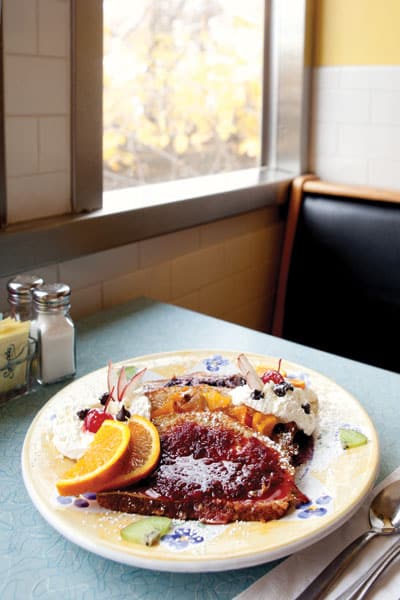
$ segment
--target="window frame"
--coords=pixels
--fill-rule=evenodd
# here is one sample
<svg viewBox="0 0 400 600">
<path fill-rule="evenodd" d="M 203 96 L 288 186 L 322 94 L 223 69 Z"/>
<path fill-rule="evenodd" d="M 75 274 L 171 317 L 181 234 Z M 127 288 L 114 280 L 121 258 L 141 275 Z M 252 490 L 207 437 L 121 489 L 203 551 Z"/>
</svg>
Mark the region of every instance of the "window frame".
<svg viewBox="0 0 400 600">
<path fill-rule="evenodd" d="M 307 73 L 306 49 L 312 28 L 307 16 L 311 10 L 312 0 L 265 0 L 265 50 L 262 136 L 263 142 L 262 165 L 258 168 L 160 184 L 150 185 L 102 193 L 102 0 L 71 0 L 72 58 L 71 62 L 72 150 L 72 215 L 7 226 L 0 233 L 0 277 L 81 256 L 247 212 L 286 201 L 288 188 L 293 178 L 307 170 L 307 143 L 310 77 Z"/>
</svg>

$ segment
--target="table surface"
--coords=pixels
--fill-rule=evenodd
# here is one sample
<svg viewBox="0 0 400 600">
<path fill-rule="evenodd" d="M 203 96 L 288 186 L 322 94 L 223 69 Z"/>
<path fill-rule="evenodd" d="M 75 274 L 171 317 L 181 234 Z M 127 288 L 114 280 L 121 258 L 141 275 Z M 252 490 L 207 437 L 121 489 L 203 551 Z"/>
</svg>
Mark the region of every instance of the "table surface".
<svg viewBox="0 0 400 600">
<path fill-rule="evenodd" d="M 139 569 L 109 561 L 82 549 L 63 538 L 38 513 L 26 492 L 21 476 L 20 459 L 24 437 L 33 418 L 41 407 L 66 383 L 40 388 L 27 396 L 12 400 L 0 407 L 0 495 L 1 503 L 0 526 L 0 599 L 7 600 L 35 599 L 80 600 L 158 599 L 162 595 L 165 600 L 231 599 L 255 581 L 276 563 L 232 571 L 192 574 L 178 574 Z M 142 298 L 77 321 L 77 377 L 105 366 L 110 359 L 116 362 L 142 355 L 174 350 L 203 349 L 245 351 L 281 357 L 318 371 L 331 378 L 359 399 L 374 422 L 380 439 L 381 461 L 378 479 L 383 478 L 400 464 L 400 443 L 398 437 L 398 391 L 400 387 L 400 375 L 342 358 L 174 306 Z"/>
</svg>

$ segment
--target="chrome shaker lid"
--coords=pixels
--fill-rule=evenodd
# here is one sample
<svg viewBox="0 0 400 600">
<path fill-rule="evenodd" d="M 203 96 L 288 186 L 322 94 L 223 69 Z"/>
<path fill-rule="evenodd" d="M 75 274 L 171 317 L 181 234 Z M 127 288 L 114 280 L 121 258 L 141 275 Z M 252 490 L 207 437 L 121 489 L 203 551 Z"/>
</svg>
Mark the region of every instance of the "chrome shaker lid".
<svg viewBox="0 0 400 600">
<path fill-rule="evenodd" d="M 70 297 L 71 291 L 69 285 L 62 283 L 48 283 L 50 284 L 45 284 L 33 290 L 33 295 L 34 303 L 38 310 L 43 309 L 63 307 L 68 306 L 70 302 Z"/>
<path fill-rule="evenodd" d="M 8 281 L 7 285 L 8 297 L 9 301 L 13 303 L 30 303 L 32 299 L 32 293 L 34 289 L 44 284 L 43 278 L 32 274 L 20 274 Z"/>
</svg>

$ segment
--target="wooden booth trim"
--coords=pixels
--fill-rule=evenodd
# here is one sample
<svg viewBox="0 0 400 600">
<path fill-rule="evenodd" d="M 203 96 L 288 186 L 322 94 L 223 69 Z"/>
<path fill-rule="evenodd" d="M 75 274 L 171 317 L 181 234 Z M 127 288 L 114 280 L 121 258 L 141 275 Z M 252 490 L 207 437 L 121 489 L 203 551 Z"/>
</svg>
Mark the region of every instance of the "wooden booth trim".
<svg viewBox="0 0 400 600">
<path fill-rule="evenodd" d="M 345 198 L 356 198 L 368 201 L 381 201 L 395 203 L 400 203 L 400 191 L 379 189 L 368 186 L 339 184 L 324 181 L 314 178 L 305 181 L 302 190 L 304 194 L 306 192 L 316 194 L 321 194 L 329 196 L 337 196 Z"/>
</svg>

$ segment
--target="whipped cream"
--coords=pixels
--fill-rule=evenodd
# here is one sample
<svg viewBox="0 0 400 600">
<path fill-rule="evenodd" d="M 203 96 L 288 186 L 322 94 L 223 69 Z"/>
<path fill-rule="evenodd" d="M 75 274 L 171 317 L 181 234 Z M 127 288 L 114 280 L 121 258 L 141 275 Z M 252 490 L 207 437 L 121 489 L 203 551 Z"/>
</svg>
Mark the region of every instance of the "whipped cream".
<svg viewBox="0 0 400 600">
<path fill-rule="evenodd" d="M 77 416 L 77 412 L 86 408 L 93 408 L 101 406 L 98 401 L 78 400 L 71 399 L 71 401 L 67 401 L 58 407 L 55 417 L 52 422 L 53 443 L 59 452 L 67 458 L 76 459 L 80 458 L 84 453 L 93 439 L 94 434 L 83 429 L 83 421 Z"/>
<path fill-rule="evenodd" d="M 284 396 L 278 396 L 274 391 L 274 384 L 271 380 L 263 386 L 262 392 L 263 396 L 258 399 L 252 398 L 251 395 L 253 390 L 247 385 L 241 386 L 230 390 L 233 405 L 239 405 L 244 404 L 256 410 L 265 414 L 274 414 L 282 423 L 295 422 L 298 428 L 302 430 L 307 435 L 311 435 L 315 429 L 318 409 L 318 400 L 316 394 L 312 389 L 295 387 L 291 390 L 287 390 Z"/>
<path fill-rule="evenodd" d="M 64 456 L 75 460 L 80 458 L 86 451 L 93 439 L 94 434 L 85 430 L 83 424 L 83 420 L 79 418 L 77 414 L 80 410 L 95 408 L 102 411 L 104 408 L 98 400 L 78 399 L 71 398 L 59 406 L 52 423 L 53 442 L 58 451 Z M 133 395 L 123 403 L 125 407 L 129 411 L 131 415 L 140 415 L 150 420 L 151 407 L 149 399 L 143 393 L 143 389 L 137 389 L 137 395 Z M 107 412 L 115 417 L 121 408 L 121 403 L 117 401 L 111 400 L 107 407 Z"/>
<path fill-rule="evenodd" d="M 150 420 L 151 409 L 151 405 L 149 399 L 143 393 L 143 389 L 138 389 L 135 394 L 128 398 L 124 399 L 122 403 L 127 410 L 133 415 L 134 414 L 142 416 Z M 121 408 L 121 403 L 117 400 L 111 400 L 107 406 L 107 412 L 115 417 Z"/>
<path fill-rule="evenodd" d="M 147 396 L 141 393 L 134 397 L 129 403 L 125 403 L 125 407 L 130 411 L 131 415 L 139 415 L 146 418 L 150 421 L 151 415 L 151 405 L 150 401 Z"/>
</svg>

